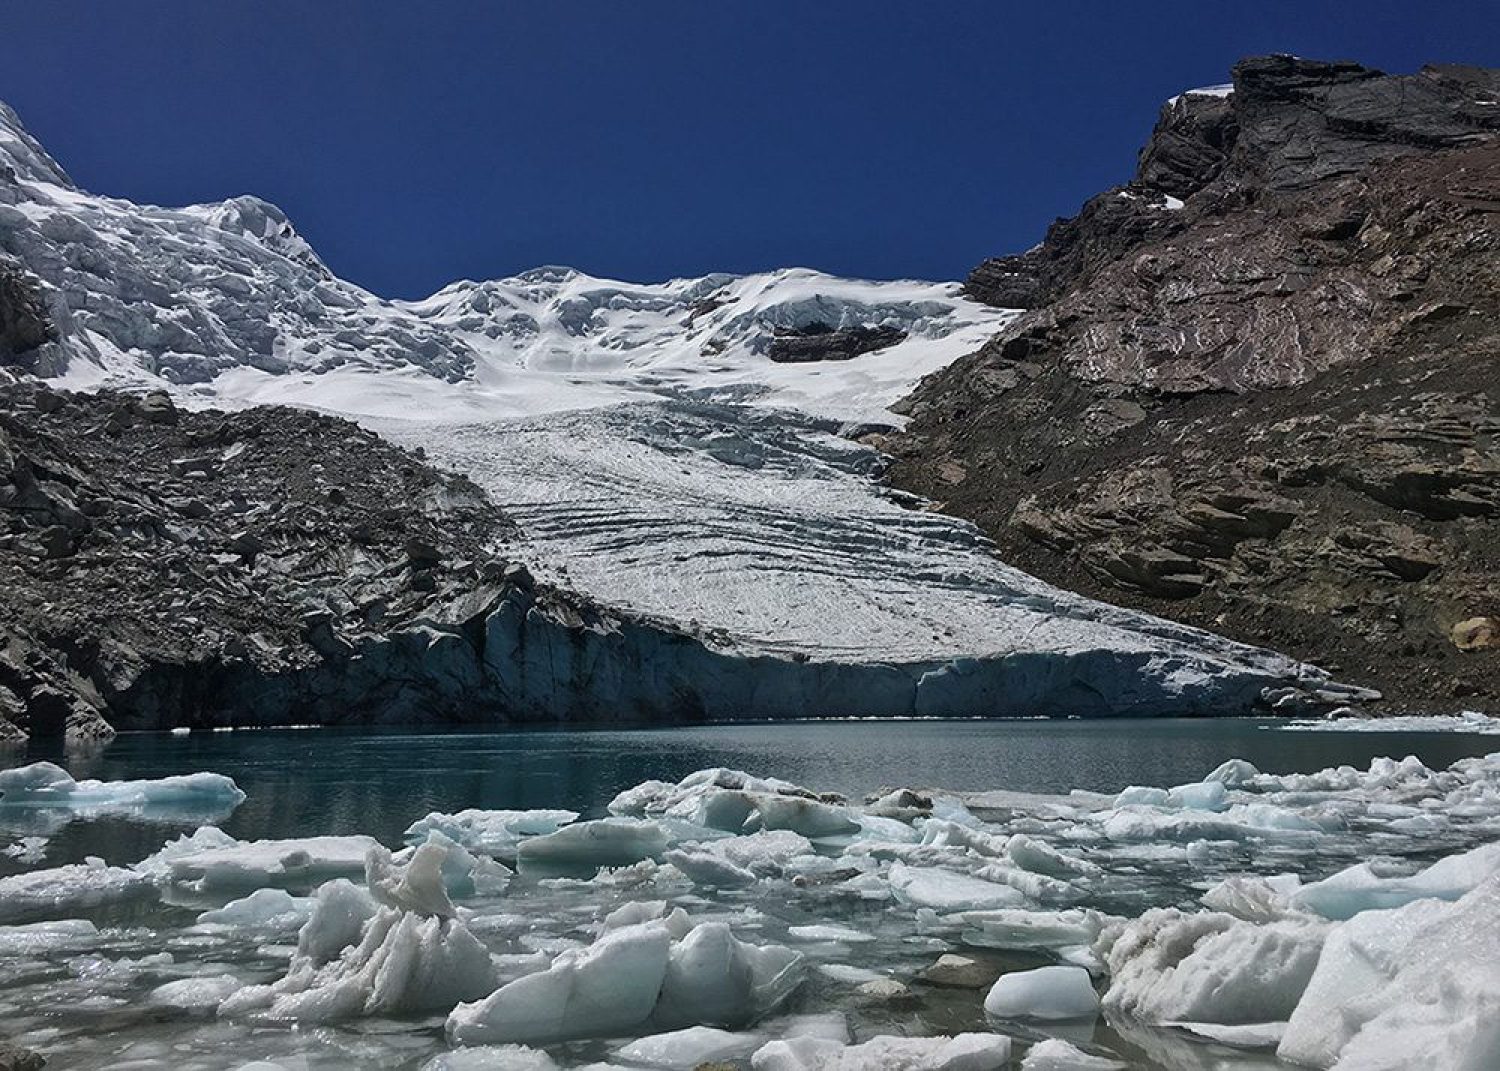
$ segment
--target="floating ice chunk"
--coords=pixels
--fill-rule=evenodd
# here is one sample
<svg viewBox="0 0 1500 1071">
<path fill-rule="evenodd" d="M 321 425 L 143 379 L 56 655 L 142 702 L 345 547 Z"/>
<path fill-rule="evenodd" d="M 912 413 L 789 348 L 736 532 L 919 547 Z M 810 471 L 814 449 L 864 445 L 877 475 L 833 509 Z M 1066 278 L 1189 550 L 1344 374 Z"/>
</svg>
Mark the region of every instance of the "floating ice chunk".
<svg viewBox="0 0 1500 1071">
<path fill-rule="evenodd" d="M 806 972 L 803 954 L 779 945 L 758 946 L 738 940 L 723 922 L 701 923 L 672 947 L 654 1018 L 664 1026 L 711 1023 L 737 1027 L 749 1024 L 780 1005 L 800 984 Z"/>
<path fill-rule="evenodd" d="M 1059 878 L 1094 875 L 1101 872 L 1101 868 L 1094 864 L 1063 852 L 1040 840 L 1022 833 L 1018 833 L 1010 837 L 1005 847 L 1005 854 L 1015 865 L 1038 874 Z"/>
<path fill-rule="evenodd" d="M 1372 862 L 1354 865 L 1324 880 L 1305 885 L 1288 897 L 1292 907 L 1338 920 L 1348 919 L 1364 911 L 1398 907 L 1418 899 L 1429 898 L 1456 900 L 1495 874 L 1500 874 L 1500 843 L 1493 843 L 1444 858 L 1411 875 L 1381 875 Z"/>
<path fill-rule="evenodd" d="M 174 860 L 212 849 L 237 848 L 241 842 L 213 826 L 201 826 L 189 835 L 182 835 L 168 842 L 155 853 L 133 866 L 132 869 L 161 881 L 166 881 L 171 878 L 172 870 L 171 864 Z"/>
<path fill-rule="evenodd" d="M 114 781 L 76 780 L 62 768 L 46 761 L 0 771 L 0 807 L 63 808 L 90 812 L 127 811 L 147 811 L 153 807 L 211 806 L 230 811 L 245 799 L 245 795 L 230 778 L 215 773 L 197 773 L 152 780 Z"/>
<path fill-rule="evenodd" d="M 764 1037 L 756 1033 L 738 1033 L 707 1026 L 695 1026 L 680 1030 L 648 1036 L 627 1044 L 616 1051 L 616 1056 L 630 1064 L 673 1071 L 691 1071 L 703 1064 L 734 1061 L 748 1057 L 764 1043 Z"/>
<path fill-rule="evenodd" d="M 1027 897 L 1010 886 L 987 881 L 942 868 L 914 867 L 901 863 L 892 864 L 888 880 L 898 899 L 911 906 L 931 908 L 940 912 L 966 911 L 1027 905 Z"/>
<path fill-rule="evenodd" d="M 1224 879 L 1206 891 L 1200 899 L 1209 908 L 1250 921 L 1273 921 L 1294 912 L 1290 902 L 1301 887 L 1301 878 L 1295 874 L 1283 874 L 1266 877 L 1255 875 L 1237 875 Z"/>
<path fill-rule="evenodd" d="M 546 1052 L 519 1045 L 503 1045 L 456 1050 L 437 1055 L 422 1065 L 420 1071 L 558 1071 L 559 1066 Z"/>
<path fill-rule="evenodd" d="M 708 828 L 732 833 L 753 832 L 760 830 L 786 830 L 811 838 L 833 837 L 857 833 L 861 828 L 855 814 L 846 807 L 800 796 L 729 789 L 714 789 L 699 796 L 689 804 L 677 804 L 666 813 Z"/>
<path fill-rule="evenodd" d="M 963 920 L 967 927 L 963 935 L 964 942 L 973 946 L 1012 950 L 1049 950 L 1056 951 L 1092 945 L 1110 917 L 1089 909 L 1076 909 L 1061 911 L 1040 911 L 1021 909 L 1000 909 L 965 913 Z"/>
<path fill-rule="evenodd" d="M 1216 778 L 1202 782 L 1185 784 L 1169 789 L 1145 786 L 1131 786 L 1120 792 L 1113 803 L 1116 808 L 1135 806 L 1180 810 L 1222 811 L 1228 806 L 1226 784 Z"/>
<path fill-rule="evenodd" d="M 607 914 L 602 922 L 601 932 L 608 932 L 646 922 L 661 921 L 674 939 L 680 939 L 692 929 L 693 924 L 687 913 L 665 901 L 635 901 L 624 905 Z"/>
<path fill-rule="evenodd" d="M 851 812 L 850 817 L 858 826 L 858 832 L 852 835 L 854 840 L 882 843 L 917 843 L 921 838 L 920 833 L 910 824 L 895 818 L 863 813 Z"/>
<path fill-rule="evenodd" d="M 259 888 L 268 886 L 313 885 L 332 878 L 363 876 L 366 855 L 379 844 L 368 836 L 328 836 L 300 839 L 239 842 L 213 829 L 211 835 L 200 829 L 193 837 L 218 842 L 208 848 L 178 841 L 136 867 L 151 874 L 164 871 L 172 882 L 189 886 L 200 892 Z"/>
<path fill-rule="evenodd" d="M 1232 804 L 1218 813 L 1196 810 L 1167 810 L 1157 806 L 1127 806 L 1108 812 L 1103 818 L 1101 829 L 1108 839 L 1120 841 L 1168 839 L 1180 841 L 1265 839 L 1278 840 L 1304 840 L 1323 831 L 1319 825 L 1294 811 L 1274 804 L 1255 802 Z"/>
<path fill-rule="evenodd" d="M 995 983 L 987 995 L 984 1004 L 986 1015 L 1000 1019 L 1077 1020 L 1097 1017 L 1100 1005 L 1087 970 L 1073 966 L 1048 966 L 1029 970 L 1004 974 Z"/>
<path fill-rule="evenodd" d="M 525 838 L 552 834 L 562 827 L 577 821 L 579 813 L 569 810 L 491 810 L 469 809 L 450 814 L 434 812 L 412 824 L 405 833 L 406 842 L 415 845 L 427 840 L 430 833 L 440 833 L 473 852 L 513 859 L 519 844 Z"/>
<path fill-rule="evenodd" d="M 816 856 L 816 850 L 805 836 L 786 830 L 760 832 L 746 836 L 732 836 L 670 851 L 663 857 L 697 885 L 729 887 L 748 885 L 761 878 L 782 876 L 792 862 Z"/>
<path fill-rule="evenodd" d="M 46 836 L 24 836 L 19 838 L 17 842 L 6 847 L 1 854 L 14 859 L 24 865 L 32 865 L 43 861 L 49 841 Z"/>
<path fill-rule="evenodd" d="M 1031 1047 L 1021 1065 L 1021 1071 L 1124 1071 L 1127 1065 L 1119 1061 L 1086 1053 L 1065 1040 L 1058 1038 L 1048 1038 Z"/>
<path fill-rule="evenodd" d="M 920 822 L 921 838 L 920 842 L 923 846 L 941 848 L 953 848 L 972 852 L 977 855 L 989 858 L 998 859 L 1006 857 L 1011 837 L 991 833 L 970 825 L 939 818 L 930 818 Z"/>
<path fill-rule="evenodd" d="M 1106 1008 L 1148 1023 L 1181 1020 L 1231 1024 L 1277 1021 L 1287 1019 L 1313 973 L 1328 927 L 1325 922 L 1290 920 L 1261 925 L 1214 912 L 1186 914 L 1174 909 L 1156 909 L 1125 925 L 1105 955 L 1112 980 L 1103 1000 Z"/>
<path fill-rule="evenodd" d="M 0 879 L 0 923 L 17 923 L 71 914 L 82 910 L 154 895 L 156 886 L 150 877 L 130 869 L 105 866 L 99 859 L 84 863 L 27 872 Z"/>
<path fill-rule="evenodd" d="M 1069 902 L 1077 899 L 1080 893 L 1069 882 L 1003 863 L 994 863 L 979 867 L 974 872 L 974 876 L 980 879 L 1008 886 L 1023 894 L 1029 900 L 1041 902 Z"/>
<path fill-rule="evenodd" d="M 801 1037 L 768 1042 L 754 1053 L 751 1060 L 752 1071 L 823 1071 L 834 1066 L 846 1049 L 845 1044 L 836 1040 L 814 1037 Z"/>
<path fill-rule="evenodd" d="M 1247 785 L 1260 775 L 1260 771 L 1246 760 L 1236 758 L 1227 760 L 1208 774 L 1204 779 L 1205 782 L 1215 781 L 1223 784 L 1228 788 L 1239 788 Z"/>
<path fill-rule="evenodd" d="M 858 1045 L 844 1047 L 835 1041 L 819 1038 L 797 1038 L 770 1042 L 756 1052 L 751 1060 L 752 1071 L 996 1071 L 1009 1065 L 1012 1040 L 1003 1034 L 967 1033 L 952 1037 L 942 1036 L 921 1038 L 878 1036 Z"/>
<path fill-rule="evenodd" d="M 802 955 L 780 946 L 755 946 L 735 939 L 725 923 L 702 923 L 675 942 L 668 921 L 654 921 L 608 930 L 590 947 L 561 953 L 549 969 L 512 981 L 478 1002 L 457 1006 L 448 1019 L 449 1038 L 460 1044 L 515 1042 L 539 1044 L 627 1032 L 648 1022 L 665 1029 L 693 1025 L 743 1026 L 770 1012 L 802 981 Z"/>
<path fill-rule="evenodd" d="M 142 805 L 209 799 L 237 804 L 245 801 L 245 795 L 233 781 L 221 774 L 184 774 L 152 780 L 130 781 L 76 781 L 67 770 L 50 762 L 34 762 L 30 765 L 0 770 L 0 807 L 138 807 Z"/>
<path fill-rule="evenodd" d="M 858 943 L 864 943 L 876 940 L 875 936 L 867 932 L 832 924 L 817 924 L 813 925 L 792 926 L 788 928 L 788 935 L 801 941 Z"/>
<path fill-rule="evenodd" d="M 378 905 L 366 890 L 344 879 L 336 879 L 319 887 L 312 898 L 313 904 L 311 915 L 299 932 L 297 951 L 298 957 L 318 966 L 335 958 L 345 949 L 358 941 L 365 926 L 377 913 Z"/>
<path fill-rule="evenodd" d="M 608 807 L 610 814 L 640 817 L 673 813 L 681 817 L 688 817 L 701 798 L 721 790 L 742 791 L 759 794 L 785 795 L 812 800 L 821 798 L 804 787 L 774 778 L 759 778 L 742 771 L 725 768 L 710 768 L 691 773 L 676 784 L 658 781 L 648 781 L 618 794 Z"/>
<path fill-rule="evenodd" d="M 1226 785 L 1217 779 L 1182 785 L 1172 788 L 1168 793 L 1168 805 L 1176 808 L 1217 812 L 1225 809 L 1228 805 L 1228 795 Z"/>
<path fill-rule="evenodd" d="M 1500 1066 L 1500 918 L 1500 878 L 1490 878 L 1455 903 L 1421 899 L 1394 910 L 1365 912 L 1334 928 L 1277 1051 L 1282 1060 L 1343 1071 L 1401 1071 L 1414 1067 L 1442 1068 L 1447 1071 L 1479 1071 Z"/>
<path fill-rule="evenodd" d="M 852 1041 L 847 1020 L 842 1013 L 826 1013 L 800 1014 L 782 1016 L 763 1021 L 760 1025 L 760 1030 L 765 1036 L 780 1039 L 799 1037 L 813 1037 L 834 1040 L 844 1045 Z"/>
<path fill-rule="evenodd" d="M 750 870 L 731 862 L 720 855 L 701 849 L 677 849 L 666 853 L 664 859 L 696 885 L 725 888 L 741 887 L 751 885 L 760 879 Z"/>
<path fill-rule="evenodd" d="M 818 973 L 839 983 L 858 986 L 874 981 L 887 980 L 888 976 L 883 972 L 869 968 L 846 964 L 830 963 L 820 963 L 817 967 Z"/>
<path fill-rule="evenodd" d="M 157 987 L 151 991 L 148 998 L 152 1003 L 183 1010 L 196 1011 L 216 1008 L 226 999 L 244 986 L 244 981 L 232 975 L 217 975 L 190 977 L 166 983 Z"/>
<path fill-rule="evenodd" d="M 1274 1049 L 1279 1045 L 1285 1033 L 1287 1022 L 1278 1022 L 1228 1025 L 1211 1023 L 1178 1021 L 1160 1024 L 1183 1030 L 1197 1037 L 1233 1048 L 1250 1049 Z"/>
<path fill-rule="evenodd" d="M 1169 796 L 1167 789 L 1153 786 L 1128 786 L 1115 797 L 1113 805 L 1117 808 L 1130 806 L 1167 807 Z"/>
<path fill-rule="evenodd" d="M 456 919 L 423 916 L 384 907 L 363 925 L 358 945 L 346 948 L 341 956 L 322 963 L 299 950 L 286 976 L 272 985 L 246 988 L 220 1004 L 220 1014 L 232 1015 L 254 1010 L 270 1018 L 326 1023 L 360 1016 L 446 1012 L 461 1001 L 471 1000 L 494 989 L 498 979 L 488 950 Z"/>
<path fill-rule="evenodd" d="M 560 955 L 549 969 L 510 982 L 479 1001 L 457 1005 L 447 1019 L 447 1033 L 451 1041 L 464 1045 L 511 1042 L 543 1044 L 575 1038 L 623 1033 L 647 1021 L 654 1008 L 666 973 L 671 947 L 671 935 L 662 923 L 644 923 L 607 932 L 588 948 Z"/>
<path fill-rule="evenodd" d="M 435 830 L 429 833 L 423 845 L 407 848 L 391 856 L 394 862 L 404 866 L 410 863 L 423 846 L 432 845 L 439 857 L 442 881 L 447 895 L 461 898 L 474 896 L 493 897 L 504 893 L 514 875 L 511 869 L 485 855 L 477 855 L 444 834 Z"/>
<path fill-rule="evenodd" d="M 668 832 L 658 821 L 615 817 L 568 825 L 550 834 L 527 839 L 521 842 L 516 852 L 520 864 L 605 867 L 626 865 L 660 856 L 671 842 Z"/>
<path fill-rule="evenodd" d="M 295 897 L 281 889 L 258 889 L 247 897 L 231 901 L 220 908 L 202 913 L 196 919 L 199 926 L 214 926 L 276 933 L 297 930 L 308 921 L 313 911 L 314 901 L 313 897 Z"/>
<path fill-rule="evenodd" d="M 457 914 L 448 895 L 443 873 L 444 864 L 449 855 L 449 846 L 461 852 L 453 842 L 439 834 L 435 834 L 429 840 L 416 848 L 404 865 L 397 864 L 388 850 L 381 846 L 370 849 L 365 862 L 366 884 L 373 898 L 383 905 L 429 917 L 452 918 Z"/>
<path fill-rule="evenodd" d="M 92 946 L 98 941 L 98 930 L 94 922 L 78 919 L 67 919 L 26 925 L 0 926 L 0 956 L 29 956 L 71 948 Z"/>
</svg>

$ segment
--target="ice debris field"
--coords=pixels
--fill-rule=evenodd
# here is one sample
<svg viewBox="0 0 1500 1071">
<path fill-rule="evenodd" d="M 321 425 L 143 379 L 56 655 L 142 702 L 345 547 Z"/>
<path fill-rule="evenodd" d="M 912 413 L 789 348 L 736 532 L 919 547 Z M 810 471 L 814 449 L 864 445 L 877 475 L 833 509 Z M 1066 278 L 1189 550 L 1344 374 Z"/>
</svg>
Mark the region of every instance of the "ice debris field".
<svg viewBox="0 0 1500 1071">
<path fill-rule="evenodd" d="M 0 827 L 9 875 L 0 879 L 0 1029 L 61 1068 L 286 1069 L 684 1069 L 712 1062 L 761 1071 L 856 1069 L 1078 1071 L 1133 1068 L 1209 1071 L 1306 1067 L 1350 1071 L 1491 1071 L 1500 1066 L 1500 752 L 1434 770 L 1413 758 L 1276 776 L 1231 759 L 1193 784 L 1059 795 L 885 788 L 859 802 L 721 767 L 625 790 L 597 817 L 560 809 L 414 814 L 402 846 L 362 835 L 242 842 L 211 825 L 164 839 L 160 849 L 132 863 L 53 859 L 47 836 L 24 831 L 111 811 L 137 822 L 182 822 L 185 807 L 221 814 L 244 799 L 231 780 L 207 773 L 154 781 L 79 782 L 47 762 L 0 771 Z"/>
</svg>

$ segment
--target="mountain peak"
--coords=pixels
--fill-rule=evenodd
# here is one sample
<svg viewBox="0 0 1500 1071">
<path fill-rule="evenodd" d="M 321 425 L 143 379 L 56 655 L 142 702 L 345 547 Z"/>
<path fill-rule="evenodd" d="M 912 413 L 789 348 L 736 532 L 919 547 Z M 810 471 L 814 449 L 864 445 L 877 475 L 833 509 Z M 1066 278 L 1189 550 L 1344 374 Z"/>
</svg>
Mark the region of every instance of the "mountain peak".
<svg viewBox="0 0 1500 1071">
<path fill-rule="evenodd" d="M 27 130 L 16 112 L 4 102 L 0 102 L 0 180 L 40 182 L 75 190 L 75 185 L 63 169 Z"/>
</svg>

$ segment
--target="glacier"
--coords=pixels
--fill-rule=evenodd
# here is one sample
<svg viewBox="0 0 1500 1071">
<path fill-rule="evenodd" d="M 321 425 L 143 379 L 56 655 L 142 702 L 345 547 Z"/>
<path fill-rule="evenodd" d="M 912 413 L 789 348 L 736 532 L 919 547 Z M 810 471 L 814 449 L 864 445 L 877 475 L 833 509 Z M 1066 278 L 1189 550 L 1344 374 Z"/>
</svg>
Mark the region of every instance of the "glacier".
<svg viewBox="0 0 1500 1071">
<path fill-rule="evenodd" d="M 522 543 L 506 549 L 540 577 L 611 607 L 618 620 L 559 623 L 530 606 L 495 608 L 474 664 L 434 666 L 434 676 L 486 680 L 491 692 L 543 719 L 1244 713 L 1289 695 L 1317 705 L 1358 699 L 1320 670 L 1196 630 L 1064 593 L 1001 563 L 977 530 L 881 486 L 878 435 L 902 422 L 890 407 L 920 379 L 980 345 L 1016 315 L 966 300 L 955 283 L 845 280 L 802 268 L 634 285 L 549 266 L 503 280 L 457 282 L 421 301 L 386 300 L 334 275 L 276 206 L 250 196 L 171 210 L 81 191 L 8 109 L 0 105 L 0 255 L 36 278 L 60 336 L 37 352 L 35 371 L 68 388 L 167 389 L 181 405 L 230 407 L 279 402 L 348 416 L 471 477 L 521 524 Z M 822 334 L 863 331 L 881 347 L 841 360 L 785 360 L 776 347 Z M 432 643 L 433 659 L 452 657 L 455 644 Z"/>
</svg>

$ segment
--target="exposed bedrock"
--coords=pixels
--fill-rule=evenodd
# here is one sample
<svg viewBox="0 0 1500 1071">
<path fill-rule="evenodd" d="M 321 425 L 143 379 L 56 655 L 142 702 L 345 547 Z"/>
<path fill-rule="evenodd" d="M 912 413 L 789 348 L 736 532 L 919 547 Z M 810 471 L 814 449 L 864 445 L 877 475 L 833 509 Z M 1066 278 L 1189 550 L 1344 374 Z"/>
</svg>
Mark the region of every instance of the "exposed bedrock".
<svg viewBox="0 0 1500 1071">
<path fill-rule="evenodd" d="M 896 456 L 893 481 L 982 526 L 1006 560 L 1054 584 L 1313 660 L 1342 678 L 1378 688 L 1399 706 L 1500 709 L 1500 651 L 1471 642 L 1466 622 L 1500 616 L 1500 302 L 1500 71 L 1445 67 L 1394 77 L 1348 64 L 1265 56 L 1236 66 L 1233 88 L 1189 93 L 1166 104 L 1133 184 L 1097 196 L 1032 252 L 982 265 L 969 289 L 1033 308 L 984 347 L 928 378 L 899 407 L 913 417 L 904 434 L 880 442 Z"/>
<path fill-rule="evenodd" d="M 1039 308 L 1138 246 L 1165 239 L 1187 228 L 1191 219 L 1173 210 L 1177 203 L 1198 196 L 1198 208 L 1211 215 L 1232 211 L 1260 193 L 1283 193 L 1307 189 L 1367 171 L 1376 164 L 1404 156 L 1475 145 L 1500 132 L 1500 71 L 1453 65 L 1432 65 L 1413 75 L 1390 75 L 1349 62 L 1324 62 L 1283 55 L 1248 57 L 1234 67 L 1232 87 L 1185 93 L 1165 104 L 1130 183 L 1098 194 L 1076 216 L 1055 221 L 1041 244 L 1025 253 L 988 259 L 971 273 L 965 290 L 976 299 L 1006 308 Z M 1355 218 L 1337 215 L 1338 203 L 1330 206 L 1326 238 L 1346 237 L 1359 227 Z"/>
</svg>

